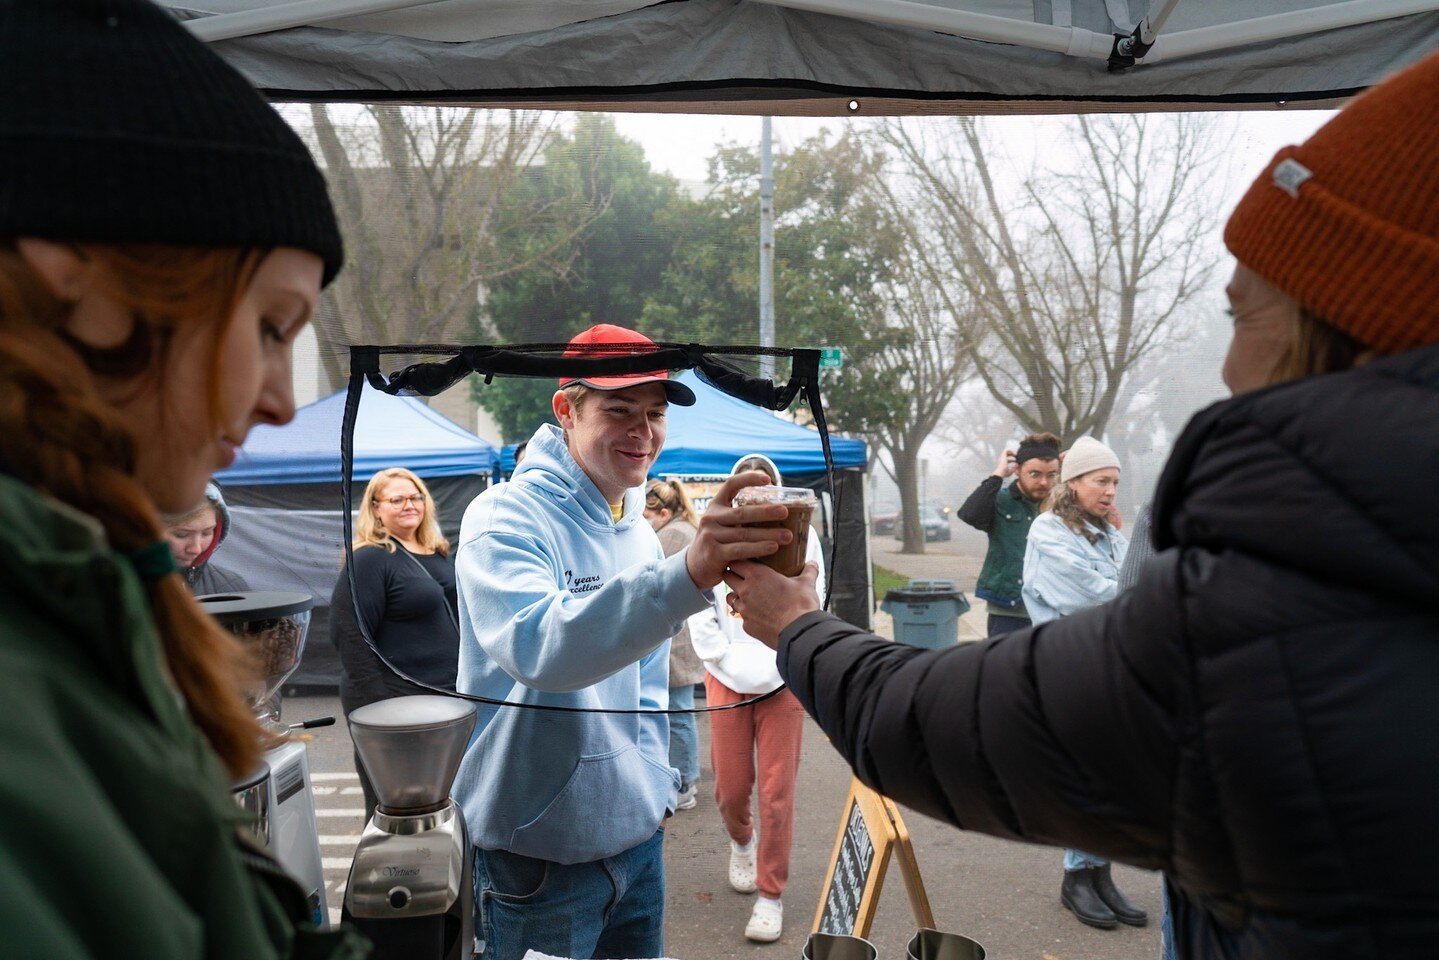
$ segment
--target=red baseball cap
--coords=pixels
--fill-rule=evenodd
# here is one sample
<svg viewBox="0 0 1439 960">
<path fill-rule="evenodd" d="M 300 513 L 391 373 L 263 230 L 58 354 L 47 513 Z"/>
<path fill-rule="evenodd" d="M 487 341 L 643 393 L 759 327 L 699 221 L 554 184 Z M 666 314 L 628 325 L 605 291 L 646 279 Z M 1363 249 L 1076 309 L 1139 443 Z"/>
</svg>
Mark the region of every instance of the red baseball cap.
<svg viewBox="0 0 1439 960">
<path fill-rule="evenodd" d="M 578 334 L 570 340 L 564 356 L 579 356 L 594 357 L 634 355 L 656 351 L 656 347 L 653 341 L 634 330 L 610 324 L 597 324 Z M 652 382 L 663 383 L 668 402 L 682 407 L 695 404 L 695 395 L 689 387 L 670 378 L 667 370 L 648 372 L 609 376 L 580 378 L 574 377 L 560 378 L 558 382 L 561 388 L 578 383 L 597 390 L 608 391 L 625 389 Z"/>
</svg>

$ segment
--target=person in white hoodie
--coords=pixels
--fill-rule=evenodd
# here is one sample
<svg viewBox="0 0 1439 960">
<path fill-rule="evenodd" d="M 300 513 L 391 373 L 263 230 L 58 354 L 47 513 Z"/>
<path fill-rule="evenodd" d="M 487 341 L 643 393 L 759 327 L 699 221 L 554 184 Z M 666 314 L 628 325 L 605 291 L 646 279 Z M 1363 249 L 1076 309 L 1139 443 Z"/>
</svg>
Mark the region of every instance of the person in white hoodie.
<svg viewBox="0 0 1439 960">
<path fill-rule="evenodd" d="M 715 799 L 731 841 L 728 876 L 731 887 L 739 893 L 759 892 L 744 933 L 749 940 L 767 943 L 780 939 L 784 914 L 781 897 L 788 878 L 793 831 L 796 780 L 799 766 L 805 710 L 788 689 L 755 706 L 710 713 L 712 766 L 715 774 Z M 743 621 L 730 613 L 726 601 L 728 589 L 723 583 L 716 588 L 714 604 L 689 619 L 690 640 L 706 669 L 705 685 L 708 706 L 720 706 L 776 690 L 782 685 L 774 651 L 744 631 Z M 732 467 L 732 476 L 763 470 L 775 485 L 783 485 L 781 473 L 770 458 L 757 453 L 744 456 Z M 824 585 L 823 549 L 818 534 L 812 527 L 806 545 L 806 561 L 819 567 L 818 584 Z M 758 838 L 750 803 L 758 779 Z"/>
<path fill-rule="evenodd" d="M 735 490 L 768 480 L 758 472 L 726 481 L 689 548 L 666 559 L 644 512 L 643 483 L 664 442 L 667 405 L 693 403 L 693 393 L 661 370 L 643 374 L 561 380 L 552 404 L 559 426 L 540 427 L 512 478 L 485 491 L 466 509 L 456 554 L 461 638 L 457 691 L 527 705 L 620 712 L 563 712 L 482 705 L 454 786 L 475 851 L 477 926 L 487 960 L 518 960 L 530 949 L 565 957 L 654 957 L 663 955 L 664 880 L 661 824 L 676 805 L 677 775 L 668 764 L 668 642 L 691 614 L 706 607 L 727 566 L 738 559 L 772 554 L 788 534 L 740 525 L 784 516 L 783 506 L 731 507 Z M 652 340 L 625 328 L 601 324 L 574 337 L 569 355 L 626 355 L 655 350 Z"/>
</svg>

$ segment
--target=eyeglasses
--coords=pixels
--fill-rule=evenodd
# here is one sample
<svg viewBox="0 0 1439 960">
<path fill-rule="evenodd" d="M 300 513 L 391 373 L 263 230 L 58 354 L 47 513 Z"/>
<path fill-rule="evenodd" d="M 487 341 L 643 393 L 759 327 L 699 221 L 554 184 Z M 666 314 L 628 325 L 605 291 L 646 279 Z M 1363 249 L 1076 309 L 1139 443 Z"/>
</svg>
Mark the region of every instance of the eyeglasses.
<svg viewBox="0 0 1439 960">
<path fill-rule="evenodd" d="M 407 503 L 412 505 L 419 506 L 424 503 L 424 496 L 420 494 L 392 497 L 383 499 L 377 498 L 373 501 L 377 504 L 387 504 L 392 507 L 398 509 L 404 507 Z"/>
</svg>

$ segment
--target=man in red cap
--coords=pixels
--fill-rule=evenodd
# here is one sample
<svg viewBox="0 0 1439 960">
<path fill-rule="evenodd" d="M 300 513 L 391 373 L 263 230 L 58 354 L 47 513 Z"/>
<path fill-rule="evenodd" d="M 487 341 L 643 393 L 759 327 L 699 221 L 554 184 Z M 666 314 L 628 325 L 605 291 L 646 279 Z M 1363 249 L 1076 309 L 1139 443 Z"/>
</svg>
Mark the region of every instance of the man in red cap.
<svg viewBox="0 0 1439 960">
<path fill-rule="evenodd" d="M 550 711 L 509 707 L 483 710 L 454 787 L 476 848 L 476 899 L 486 960 L 518 960 L 530 949 L 566 957 L 651 957 L 663 955 L 664 885 L 661 823 L 676 806 L 678 777 L 668 761 L 668 643 L 689 615 L 709 606 L 709 592 L 732 560 L 772 553 L 782 531 L 747 530 L 735 523 L 777 518 L 783 507 L 729 508 L 735 490 L 768 479 L 758 472 L 732 478 L 716 497 L 717 507 L 689 549 L 666 560 L 644 512 L 643 484 L 664 443 L 668 405 L 693 405 L 694 393 L 662 369 L 638 374 L 562 379 L 552 401 L 556 423 L 537 430 L 511 480 L 483 492 L 465 513 L 457 554 L 461 643 L 458 690 L 498 700 L 571 709 Z M 600 324 L 574 337 L 565 356 L 610 356 L 653 352 L 653 341 L 627 328 Z"/>
</svg>

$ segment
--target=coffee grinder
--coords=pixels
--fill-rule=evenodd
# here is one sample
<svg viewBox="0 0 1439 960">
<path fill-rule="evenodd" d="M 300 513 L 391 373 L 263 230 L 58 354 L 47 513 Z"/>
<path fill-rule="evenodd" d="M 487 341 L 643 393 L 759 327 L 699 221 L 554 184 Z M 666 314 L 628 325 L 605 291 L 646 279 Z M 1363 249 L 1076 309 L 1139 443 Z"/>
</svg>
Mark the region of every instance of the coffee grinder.
<svg viewBox="0 0 1439 960">
<path fill-rule="evenodd" d="M 289 738 L 290 727 L 281 722 L 278 692 L 301 661 L 314 600 L 309 594 L 289 592 L 242 592 L 197 597 L 204 609 L 237 638 L 249 653 L 255 672 L 244 692 L 260 724 L 280 743 L 265 752 L 261 764 L 252 774 L 231 785 L 237 802 L 253 815 L 252 827 L 256 838 L 304 888 L 315 925 L 328 927 L 329 917 L 306 744 Z M 317 726 L 331 721 L 327 718 L 295 726 Z"/>
<path fill-rule="evenodd" d="M 405 696 L 377 702 L 353 710 L 348 717 L 353 743 L 377 796 L 378 805 L 358 844 L 343 903 L 342 918 L 362 931 L 374 944 L 373 960 L 469 960 L 473 954 L 473 854 L 461 812 L 448 794 L 477 719 L 473 703 L 446 696 Z"/>
</svg>

